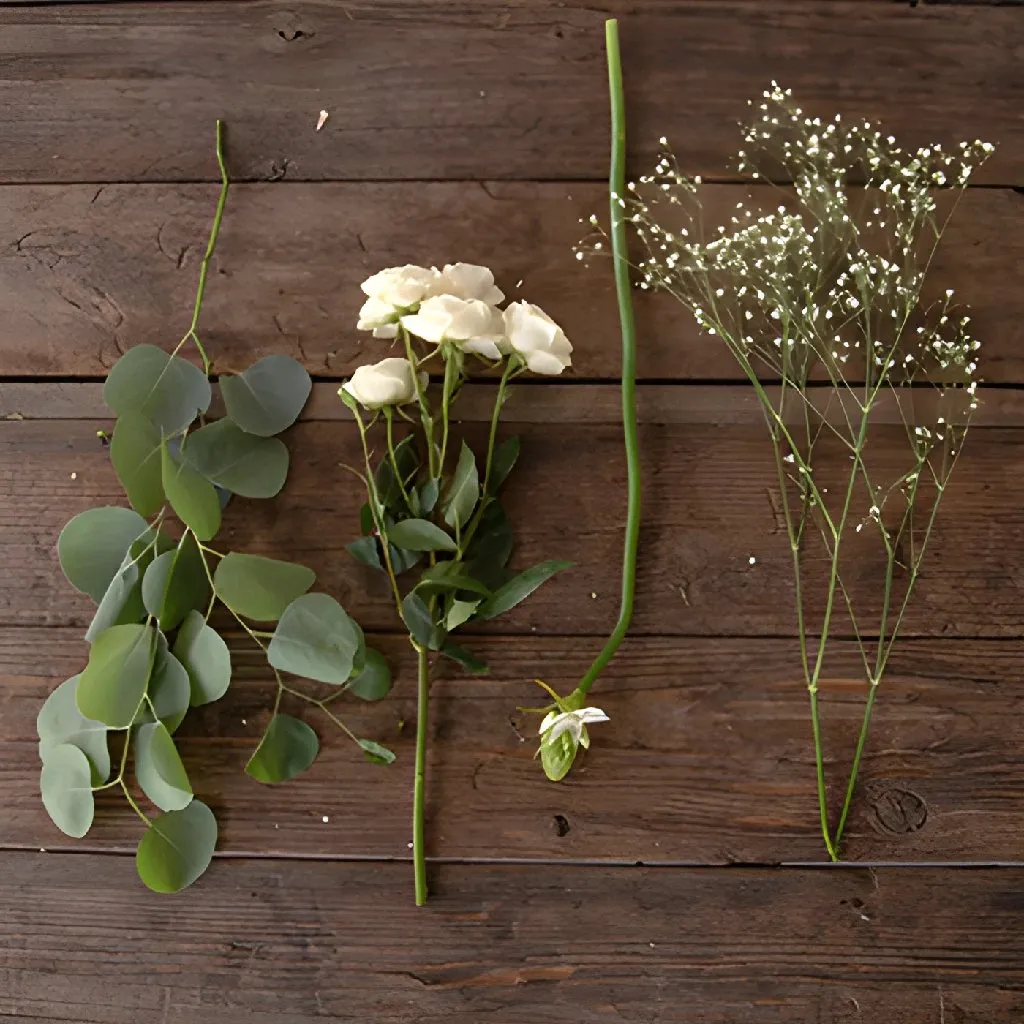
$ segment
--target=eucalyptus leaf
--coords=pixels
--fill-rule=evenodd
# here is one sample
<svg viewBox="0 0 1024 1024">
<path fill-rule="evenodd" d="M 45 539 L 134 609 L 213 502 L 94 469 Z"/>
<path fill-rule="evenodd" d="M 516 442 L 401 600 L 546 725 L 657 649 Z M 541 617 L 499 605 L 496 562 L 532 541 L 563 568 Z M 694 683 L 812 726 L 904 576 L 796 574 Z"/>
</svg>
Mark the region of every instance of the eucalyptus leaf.
<svg viewBox="0 0 1024 1024">
<path fill-rule="evenodd" d="M 84 753 L 77 747 L 70 744 L 59 744 L 47 749 L 40 776 L 40 788 L 44 806 L 51 819 L 63 833 L 74 838 L 81 838 L 86 835 L 93 821 L 94 809 L 90 762 Z"/>
<path fill-rule="evenodd" d="M 380 700 L 391 691 L 392 679 L 390 668 L 383 654 L 373 648 L 365 648 L 363 668 L 347 683 L 347 690 L 363 700 L 370 701 Z"/>
<path fill-rule="evenodd" d="M 348 682 L 361 651 L 363 641 L 362 632 L 335 599 L 321 592 L 299 596 L 283 611 L 267 650 L 268 662 L 276 669 L 330 684 L 342 685 Z"/>
<path fill-rule="evenodd" d="M 132 506 L 140 515 L 148 517 L 154 515 L 164 504 L 161 463 L 161 433 L 158 427 L 140 413 L 129 411 L 118 417 L 110 443 L 110 459 Z"/>
<path fill-rule="evenodd" d="M 278 494 L 285 484 L 289 465 L 289 452 L 283 442 L 274 437 L 260 437 L 245 432 L 227 418 L 205 425 L 188 437 L 184 446 L 184 459 L 202 476 L 232 493 L 249 498 L 269 498 Z"/>
<path fill-rule="evenodd" d="M 193 610 L 186 617 L 178 633 L 173 649 L 174 655 L 187 672 L 190 685 L 190 705 L 196 707 L 215 701 L 225 694 L 230 684 L 232 667 L 229 651 L 224 641 L 206 622 L 202 614 Z"/>
<path fill-rule="evenodd" d="M 258 781 L 269 784 L 290 780 L 308 769 L 315 759 L 319 751 L 318 737 L 312 728 L 301 720 L 288 715 L 278 713 L 273 716 L 258 746 L 246 766 L 245 772 Z"/>
<path fill-rule="evenodd" d="M 182 664 L 174 654 L 167 650 L 166 642 L 160 638 L 147 693 L 148 701 L 136 718 L 136 724 L 152 722 L 154 711 L 157 720 L 161 721 L 170 733 L 174 733 L 184 719 L 190 705 L 191 691 L 190 677 Z M 147 704 L 152 704 L 152 712 Z"/>
<path fill-rule="evenodd" d="M 442 641 L 442 631 L 438 628 L 431 615 L 428 606 L 414 590 L 407 594 L 402 603 L 402 617 L 413 639 L 419 644 L 430 649 L 438 649 Z"/>
<path fill-rule="evenodd" d="M 190 611 L 204 608 L 209 600 L 210 588 L 202 554 L 192 533 L 186 533 L 175 550 L 161 554 L 148 566 L 142 581 L 142 596 L 147 611 L 158 619 L 158 625 L 163 630 L 175 629 Z"/>
<path fill-rule="evenodd" d="M 78 709 L 76 695 L 80 675 L 76 675 L 61 683 L 49 696 L 38 713 L 36 724 L 41 759 L 46 760 L 46 751 L 63 744 L 70 744 L 83 752 L 89 761 L 93 785 L 100 785 L 109 777 L 111 765 L 107 737 L 107 728 L 104 724 L 85 717 Z"/>
<path fill-rule="evenodd" d="M 387 532 L 389 541 L 396 546 L 411 551 L 453 551 L 457 550 L 454 540 L 438 526 L 428 520 L 420 519 L 406 519 L 388 528 Z"/>
<path fill-rule="evenodd" d="M 387 765 L 393 763 L 396 759 L 396 755 L 388 748 L 374 741 L 367 739 L 359 739 L 359 745 L 364 753 L 365 758 L 374 763 Z"/>
<path fill-rule="evenodd" d="M 162 721 L 140 726 L 135 741 L 135 768 L 136 778 L 145 795 L 162 811 L 178 811 L 188 806 L 194 797 L 188 777 L 170 733 Z"/>
<path fill-rule="evenodd" d="M 518 459 L 521 445 L 519 437 L 513 436 L 505 440 L 494 452 L 492 459 L 490 476 L 488 482 L 488 493 L 496 493 L 507 478 Z"/>
<path fill-rule="evenodd" d="M 141 591 L 141 577 L 145 563 L 149 559 L 141 558 L 134 560 L 129 552 L 125 559 L 119 572 L 115 575 L 102 598 L 85 635 L 86 642 L 93 643 L 99 635 L 112 626 L 138 623 L 145 619 L 146 613 Z"/>
<path fill-rule="evenodd" d="M 480 498 L 480 489 L 478 472 L 474 453 L 463 440 L 460 455 L 445 503 L 444 514 L 445 523 L 454 528 L 461 528 L 467 524 Z"/>
<path fill-rule="evenodd" d="M 245 432 L 262 437 L 268 437 L 278 434 L 296 421 L 310 395 L 312 383 L 307 371 L 294 359 L 281 355 L 270 355 L 256 362 L 241 374 L 221 377 L 220 386 L 228 416 Z"/>
<path fill-rule="evenodd" d="M 490 672 L 489 665 L 461 646 L 450 641 L 446 641 L 439 651 L 442 655 L 454 661 L 473 674 L 484 675 Z"/>
<path fill-rule="evenodd" d="M 131 725 L 146 692 L 156 653 L 157 635 L 152 626 L 140 624 L 126 624 L 111 627 L 97 636 L 91 647 L 88 664 L 79 679 L 76 694 L 78 709 L 85 717 L 102 723 L 113 729 L 126 729 Z"/>
<path fill-rule="evenodd" d="M 231 552 L 220 561 L 214 574 L 214 585 L 217 595 L 228 607 L 241 616 L 258 621 L 277 621 L 293 600 L 308 591 L 315 581 L 315 573 L 303 565 L 258 556 Z"/>
<path fill-rule="evenodd" d="M 149 528 L 145 520 L 134 510 L 118 507 L 97 507 L 82 512 L 67 523 L 60 534 L 57 543 L 58 556 L 62 570 L 73 587 L 91 597 L 96 603 L 100 602 L 119 570 L 134 541 L 146 534 Z"/>
<path fill-rule="evenodd" d="M 514 577 L 487 599 L 478 611 L 478 619 L 492 619 L 506 612 L 517 605 L 558 572 L 572 567 L 574 562 L 553 560 L 538 564 Z"/>
<path fill-rule="evenodd" d="M 453 631 L 471 619 L 481 603 L 481 600 L 465 601 L 456 599 L 452 601 L 447 613 L 444 626 L 449 633 Z"/>
<path fill-rule="evenodd" d="M 208 380 L 201 370 L 178 356 L 172 356 L 152 345 L 138 345 L 126 352 L 110 370 L 103 391 L 104 402 L 119 416 L 136 412 L 151 422 L 165 437 L 179 433 L 192 423 L 199 413 L 205 413 L 211 402 L 211 388 Z"/>
<path fill-rule="evenodd" d="M 170 453 L 164 443 L 161 449 L 162 483 L 166 496 L 176 514 L 195 534 L 199 541 L 210 541 L 216 534 L 221 524 L 221 503 L 215 488 L 184 460 L 178 461 Z"/>
<path fill-rule="evenodd" d="M 165 813 L 152 820 L 137 849 L 136 866 L 141 880 L 152 890 L 164 893 L 177 892 L 191 884 L 202 875 L 211 862 L 217 839 L 217 823 L 212 811 L 201 801 L 193 799 L 186 809 Z"/>
</svg>

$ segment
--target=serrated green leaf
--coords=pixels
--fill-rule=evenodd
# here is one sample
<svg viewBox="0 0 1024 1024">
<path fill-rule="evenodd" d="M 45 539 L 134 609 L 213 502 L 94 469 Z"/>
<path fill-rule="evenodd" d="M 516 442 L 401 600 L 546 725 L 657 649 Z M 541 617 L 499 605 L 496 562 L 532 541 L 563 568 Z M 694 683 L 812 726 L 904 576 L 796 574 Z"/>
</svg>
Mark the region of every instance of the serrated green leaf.
<svg viewBox="0 0 1024 1024">
<path fill-rule="evenodd" d="M 211 402 L 211 388 L 208 380 L 201 370 L 178 356 L 171 356 L 152 345 L 138 345 L 126 352 L 111 369 L 103 389 L 104 401 L 119 417 L 128 413 L 136 413 L 153 423 L 165 437 L 179 433 L 192 423 L 198 414 L 206 412 Z"/>
<path fill-rule="evenodd" d="M 446 641 L 439 651 L 442 655 L 454 661 L 473 674 L 484 675 L 490 673 L 489 665 L 461 646 L 450 641 Z"/>
<path fill-rule="evenodd" d="M 520 439 L 516 435 L 507 439 L 495 450 L 492 458 L 491 471 L 488 483 L 488 493 L 495 494 L 507 478 L 518 459 L 520 451 Z"/>
<path fill-rule="evenodd" d="M 39 751 L 41 759 L 45 760 L 47 750 L 63 744 L 69 744 L 81 750 L 89 760 L 93 785 L 101 785 L 110 775 L 110 758 L 107 739 L 107 728 L 104 724 L 85 717 L 78 709 L 76 697 L 77 686 L 80 676 L 75 675 L 59 685 L 49 696 L 38 713 L 36 724 L 39 741 Z"/>
<path fill-rule="evenodd" d="M 258 781 L 269 784 L 283 782 L 295 777 L 308 769 L 315 759 L 319 751 L 319 743 L 317 735 L 307 723 L 288 715 L 274 714 L 258 746 L 246 766 L 245 772 Z"/>
<path fill-rule="evenodd" d="M 347 690 L 361 699 L 368 701 L 380 700 L 391 691 L 392 679 L 390 668 L 383 654 L 373 648 L 365 648 L 363 668 L 347 683 Z"/>
<path fill-rule="evenodd" d="M 194 797 L 188 777 L 170 733 L 162 721 L 140 726 L 135 741 L 135 772 L 137 781 L 145 794 L 162 811 L 177 811 L 186 808 Z"/>
<path fill-rule="evenodd" d="M 216 534 L 221 524 L 221 503 L 214 486 L 184 461 L 175 461 L 164 442 L 161 449 L 162 482 L 165 493 L 174 511 L 181 521 L 192 530 L 200 541 L 210 541 Z"/>
<path fill-rule="evenodd" d="M 149 531 L 149 526 L 136 511 L 120 507 L 99 507 L 86 510 L 69 521 L 60 533 L 57 543 L 58 556 L 62 570 L 73 587 L 91 597 L 96 603 L 100 602 L 121 567 L 133 543 Z"/>
<path fill-rule="evenodd" d="M 131 725 L 146 692 L 156 653 L 157 635 L 152 626 L 137 624 L 112 626 L 97 636 L 91 648 L 88 665 L 80 677 L 76 694 L 79 711 L 87 718 L 100 722 L 113 729 L 126 729 Z"/>
<path fill-rule="evenodd" d="M 479 477 L 475 457 L 468 445 L 463 441 L 459 459 L 445 503 L 444 514 L 445 523 L 454 528 L 460 528 L 467 524 L 479 500 L 480 494 Z"/>
<path fill-rule="evenodd" d="M 152 516 L 165 504 L 161 472 L 161 431 L 140 413 L 129 411 L 118 417 L 110 443 L 110 455 L 113 466 L 132 506 L 141 516 Z"/>
<path fill-rule="evenodd" d="M 393 763 L 396 759 L 396 755 L 388 748 L 374 741 L 367 739 L 360 739 L 359 744 L 364 753 L 364 756 L 370 761 L 374 763 L 387 765 Z"/>
<path fill-rule="evenodd" d="M 241 374 L 221 377 L 220 386 L 228 416 L 245 432 L 262 437 L 269 437 L 280 433 L 296 421 L 310 395 L 312 383 L 308 373 L 297 361 L 282 355 L 270 355 L 256 362 Z"/>
<path fill-rule="evenodd" d="M 258 621 L 277 621 L 292 601 L 309 590 L 315 581 L 315 573 L 303 565 L 258 556 L 231 552 L 220 561 L 214 574 L 214 584 L 217 595 L 228 607 L 241 616 Z"/>
<path fill-rule="evenodd" d="M 418 519 L 408 519 L 388 527 L 387 533 L 389 541 L 397 547 L 417 552 L 430 551 L 453 551 L 457 549 L 454 540 L 438 526 L 428 520 Z"/>
<path fill-rule="evenodd" d="M 40 776 L 40 788 L 44 806 L 51 819 L 63 833 L 74 838 L 81 838 L 85 836 L 92 824 L 94 812 L 94 798 L 91 786 L 91 769 L 89 760 L 78 747 L 68 744 L 60 744 L 47 748 Z"/>
<path fill-rule="evenodd" d="M 186 671 L 190 682 L 190 703 L 194 708 L 214 701 L 225 695 L 231 680 L 231 663 L 229 650 L 221 637 L 210 627 L 199 612 L 193 610 L 186 617 L 178 633 L 173 649 L 174 654 Z"/>
<path fill-rule="evenodd" d="M 184 458 L 200 475 L 230 492 L 245 497 L 259 499 L 273 497 L 280 492 L 286 481 L 289 464 L 289 452 L 283 442 L 273 437 L 259 437 L 245 432 L 229 419 L 225 418 L 206 425 L 188 436 L 184 446 Z"/>
<path fill-rule="evenodd" d="M 283 611 L 267 650 L 268 661 L 276 669 L 330 684 L 341 685 L 347 683 L 362 652 L 362 632 L 335 599 L 326 594 L 316 593 L 299 596 Z"/>
<path fill-rule="evenodd" d="M 492 619 L 506 612 L 521 602 L 555 574 L 573 566 L 572 562 L 555 560 L 538 564 L 512 578 L 480 606 L 477 617 L 481 619 Z"/>
<path fill-rule="evenodd" d="M 165 813 L 152 820 L 137 849 L 136 866 L 141 880 L 152 890 L 164 893 L 177 892 L 191 884 L 202 875 L 211 862 L 217 839 L 217 823 L 212 811 L 201 801 L 194 799 L 184 810 Z"/>
</svg>

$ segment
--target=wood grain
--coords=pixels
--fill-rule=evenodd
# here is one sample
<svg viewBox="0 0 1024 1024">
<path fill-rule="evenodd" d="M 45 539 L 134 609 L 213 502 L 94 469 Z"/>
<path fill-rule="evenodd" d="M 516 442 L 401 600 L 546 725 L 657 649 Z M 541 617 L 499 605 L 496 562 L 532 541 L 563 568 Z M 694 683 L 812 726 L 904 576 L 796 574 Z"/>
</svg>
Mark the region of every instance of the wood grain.
<svg viewBox="0 0 1024 1024">
<path fill-rule="evenodd" d="M 0 101 L 6 113 L 0 150 L 0 181 L 214 180 L 212 128 L 215 117 L 230 125 L 230 159 L 236 177 L 261 180 L 542 178 L 603 179 L 607 160 L 607 109 L 602 24 L 607 11 L 573 4 L 332 3 L 327 0 L 259 3 L 71 4 L 54 20 L 51 7 L 4 7 L 0 40 Z M 984 179 L 1008 185 L 1024 182 L 1024 129 L 1019 116 L 1024 94 L 1017 66 L 1021 24 L 1014 10 L 874 3 L 716 2 L 639 5 L 622 28 L 634 156 L 646 167 L 660 135 L 673 137 L 687 169 L 711 176 L 731 176 L 736 145 L 735 123 L 772 78 L 784 79 L 809 108 L 823 115 L 871 116 L 913 145 L 978 136 L 1002 144 Z M 314 130 L 320 108 L 331 117 L 321 133 Z"/>
<path fill-rule="evenodd" d="M 1021 871 L 681 871 L 452 865 L 433 870 L 434 895 L 428 910 L 413 908 L 406 865 L 368 864 L 283 866 L 245 860 L 216 866 L 195 889 L 171 900 L 134 888 L 128 859 L 4 854 L 0 888 L 6 912 L 0 927 L 0 1011 L 16 1019 L 135 1024 L 140 1019 L 159 1019 L 169 1024 L 354 1021 L 478 1024 L 482 1020 L 530 1024 L 673 1021 L 682 1024 L 913 1024 L 941 1021 L 986 1024 L 1017 1019 L 1024 1010 L 1020 908 Z"/>
<path fill-rule="evenodd" d="M 516 710 L 544 699 L 531 680 L 540 676 L 562 693 L 572 690 L 598 645 L 578 638 L 478 638 L 471 646 L 494 667 L 489 678 L 470 678 L 448 663 L 438 666 L 431 697 L 428 852 L 437 857 L 670 864 L 774 863 L 824 860 L 815 795 L 813 748 L 796 644 L 781 640 L 635 638 L 629 641 L 593 694 L 612 721 L 593 731 L 594 747 L 565 784 L 547 783 L 534 759 L 538 717 Z M 909 640 L 898 646 L 881 691 L 844 855 L 859 861 L 1020 861 L 1019 823 L 1024 810 L 1016 769 L 1023 736 L 1016 713 L 1024 703 L 1024 656 L 1015 642 L 950 640 Z M 374 706 L 346 699 L 333 706 L 355 732 L 392 746 L 400 760 L 389 769 L 368 764 L 328 720 L 293 699 L 287 709 L 315 725 L 324 745 L 320 758 L 308 774 L 283 786 L 263 787 L 242 773 L 266 722 L 275 688 L 263 658 L 236 633 L 232 637 L 236 684 L 227 699 L 192 716 L 182 729 L 180 745 L 197 793 L 217 810 L 221 824 L 220 851 L 231 855 L 405 858 L 408 854 L 416 669 L 404 637 L 370 636 L 387 655 L 396 674 L 396 691 Z M 0 847 L 131 850 L 138 839 L 138 824 L 121 799 L 101 798 L 95 826 L 86 841 L 65 839 L 48 821 L 39 801 L 34 719 L 48 692 L 82 667 L 86 646 L 74 630 L 0 629 L 0 778 L 4 794 Z M 836 644 L 827 665 L 821 697 L 832 814 L 838 813 L 866 693 L 852 644 Z"/>
<path fill-rule="evenodd" d="M 204 340 L 218 370 L 239 369 L 271 351 L 291 354 L 319 375 L 341 376 L 386 350 L 384 344 L 354 330 L 363 279 L 384 266 L 408 263 L 481 262 L 492 267 L 508 296 L 538 303 L 562 324 L 575 344 L 574 374 L 586 378 L 616 378 L 620 372 L 619 337 L 610 266 L 599 258 L 584 267 L 573 258 L 572 247 L 584 234 L 580 219 L 606 210 L 604 187 L 593 183 L 475 183 L 238 185 L 231 193 L 202 319 Z M 186 328 L 216 192 L 212 186 L 112 186 L 0 188 L 0 375 L 102 375 L 127 347 L 141 342 L 172 346 Z M 932 267 L 930 288 L 937 296 L 950 286 L 973 308 L 985 379 L 999 382 L 1024 381 L 1024 301 L 1017 283 L 1024 269 L 1024 197 L 1010 190 L 973 190 L 964 197 Z M 738 379 L 740 374 L 724 346 L 698 332 L 690 314 L 668 296 L 637 294 L 640 376 L 649 380 Z M 708 223 L 723 222 L 748 190 L 740 186 L 708 187 Z M 766 190 L 754 189 L 754 201 L 761 202 Z"/>
<path fill-rule="evenodd" d="M 634 632 L 639 635 L 794 635 L 790 551 L 780 522 L 776 477 L 763 424 L 702 425 L 645 423 L 640 437 L 646 500 Z M 519 539 L 515 564 L 525 566 L 557 556 L 576 561 L 576 568 L 552 581 L 491 628 L 521 633 L 605 635 L 616 618 L 625 493 L 620 427 L 611 423 L 552 426 L 528 423 L 509 427 L 523 438 L 523 456 L 505 500 Z M 947 492 L 903 627 L 908 635 L 1020 636 L 1020 551 L 1024 520 L 1018 488 L 1024 476 L 1024 431 L 981 427 L 971 435 Z M 92 614 L 90 603 L 62 581 L 53 545 L 62 524 L 88 506 L 124 502 L 94 420 L 0 422 L 0 521 L 5 537 L 5 572 L 0 579 L 0 625 L 86 626 Z M 355 535 L 360 496 L 338 464 L 359 459 L 355 427 L 336 420 L 298 424 L 289 438 L 295 457 L 288 489 L 275 502 L 239 502 L 230 509 L 217 542 L 223 550 L 244 550 L 306 562 L 319 573 L 319 586 L 337 596 L 367 629 L 394 629 L 394 610 L 382 577 L 358 566 L 343 548 Z M 845 583 L 865 616 L 860 626 L 869 636 L 880 603 L 885 561 L 877 539 L 868 530 L 847 542 L 853 562 L 844 563 Z M 877 466 L 892 467 L 907 444 L 898 427 L 879 427 L 872 451 Z M 809 546 L 804 559 L 810 608 L 820 610 L 824 568 L 822 552 Z M 838 495 L 846 454 L 823 443 L 819 483 Z M 485 427 L 471 422 L 465 436 L 480 450 Z"/>
</svg>

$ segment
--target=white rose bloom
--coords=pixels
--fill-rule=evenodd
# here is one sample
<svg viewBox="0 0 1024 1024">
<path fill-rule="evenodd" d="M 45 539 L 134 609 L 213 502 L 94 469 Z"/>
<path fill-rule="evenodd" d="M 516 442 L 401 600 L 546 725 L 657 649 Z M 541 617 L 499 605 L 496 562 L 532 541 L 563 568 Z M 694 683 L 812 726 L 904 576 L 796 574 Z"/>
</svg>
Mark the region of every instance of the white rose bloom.
<svg viewBox="0 0 1024 1024">
<path fill-rule="evenodd" d="M 411 365 L 407 359 L 398 357 L 389 357 L 375 364 L 360 366 L 349 380 L 341 388 L 367 409 L 378 409 L 386 405 L 407 403 L 416 399 L 416 386 Z M 428 375 L 422 373 L 421 380 Z"/>
<path fill-rule="evenodd" d="M 504 312 L 505 332 L 510 348 L 521 356 L 530 371 L 540 374 L 557 375 L 570 365 L 573 348 L 561 328 L 536 305 L 521 301 L 511 303 Z"/>
<path fill-rule="evenodd" d="M 361 288 L 368 297 L 360 310 L 357 330 L 372 330 L 375 337 L 394 338 L 398 332 L 398 321 L 402 314 L 414 309 L 429 295 L 437 294 L 441 284 L 441 273 L 435 268 L 426 268 L 415 265 L 387 268 L 373 275 L 362 283 Z"/>
<path fill-rule="evenodd" d="M 400 313 L 395 307 L 377 298 L 368 297 L 360 309 L 357 324 L 357 330 L 371 330 L 374 336 L 380 338 L 393 338 L 397 336 Z"/>
<path fill-rule="evenodd" d="M 473 352 L 495 359 L 500 358 L 504 347 L 504 322 L 500 312 L 480 299 L 462 299 L 452 295 L 445 294 L 427 298 L 416 313 L 403 316 L 400 321 L 409 332 L 430 343 L 439 344 L 444 341 L 451 342 L 464 351 Z"/>
<path fill-rule="evenodd" d="M 440 293 L 450 294 L 463 299 L 478 299 L 490 305 L 497 305 L 504 300 L 505 295 L 494 283 L 494 277 L 491 270 L 483 266 L 464 263 L 446 265 L 442 271 Z"/>
</svg>

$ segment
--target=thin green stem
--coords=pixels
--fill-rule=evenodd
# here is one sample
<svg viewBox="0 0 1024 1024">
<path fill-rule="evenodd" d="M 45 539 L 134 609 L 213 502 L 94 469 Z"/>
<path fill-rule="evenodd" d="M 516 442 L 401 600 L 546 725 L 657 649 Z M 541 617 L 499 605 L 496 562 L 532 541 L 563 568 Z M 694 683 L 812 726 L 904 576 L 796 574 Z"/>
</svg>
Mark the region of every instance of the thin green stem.
<svg viewBox="0 0 1024 1024">
<path fill-rule="evenodd" d="M 412 512 L 412 505 L 397 459 L 393 436 L 393 407 L 387 404 L 383 410 L 386 423 L 386 434 L 390 463 L 401 493 L 407 508 Z"/>
<path fill-rule="evenodd" d="M 836 851 L 831 839 L 828 819 L 827 796 L 820 729 L 820 720 L 817 697 L 817 687 L 809 687 L 809 697 L 812 722 L 812 731 L 815 749 L 816 773 L 820 823 L 825 846 L 830 858 L 833 862 L 838 859 Z"/>
<path fill-rule="evenodd" d="M 621 393 L 623 427 L 627 467 L 627 519 L 624 542 L 619 616 L 610 636 L 577 687 L 577 693 L 584 697 L 597 678 L 614 656 L 626 635 L 633 614 L 641 506 L 641 488 L 636 400 L 636 331 L 632 305 L 627 249 L 625 203 L 625 165 L 626 143 L 625 107 L 617 20 L 609 19 L 606 23 L 606 41 L 611 117 L 611 148 L 609 182 L 610 234 L 622 343 Z"/>
<path fill-rule="evenodd" d="M 449 405 L 458 379 L 459 371 L 457 364 L 457 352 L 451 349 L 444 352 L 444 358 L 445 368 L 442 395 L 441 413 L 442 417 L 442 437 L 439 464 L 439 475 L 443 472 L 446 459 L 449 436 Z"/>
<path fill-rule="evenodd" d="M 424 818 L 426 755 L 429 699 L 429 662 L 427 649 L 414 642 L 418 662 L 417 715 L 413 817 L 413 845 L 415 900 L 417 907 L 425 904 L 428 895 L 424 841 Z"/>
<path fill-rule="evenodd" d="M 440 468 L 436 465 L 438 452 L 434 440 L 434 422 L 426 396 L 425 391 L 416 368 L 418 366 L 412 344 L 411 336 L 404 326 L 399 325 L 399 330 L 404 346 L 407 358 L 413 369 L 413 379 L 418 405 L 420 410 L 425 442 L 427 446 L 428 468 L 431 479 L 440 479 Z"/>
<path fill-rule="evenodd" d="M 152 827 L 152 822 L 144 812 L 140 808 L 130 793 L 127 786 L 122 779 L 121 784 L 122 793 L 130 806 L 137 815 L 145 824 L 147 828 Z"/>
</svg>

